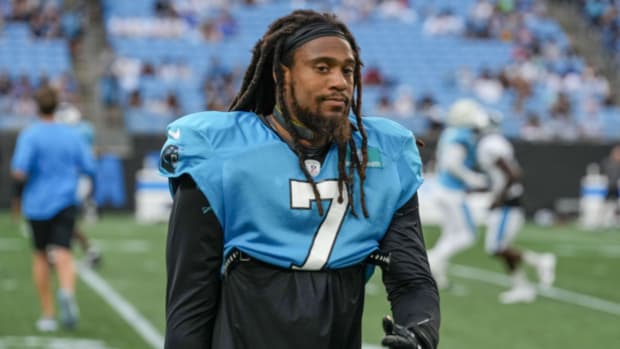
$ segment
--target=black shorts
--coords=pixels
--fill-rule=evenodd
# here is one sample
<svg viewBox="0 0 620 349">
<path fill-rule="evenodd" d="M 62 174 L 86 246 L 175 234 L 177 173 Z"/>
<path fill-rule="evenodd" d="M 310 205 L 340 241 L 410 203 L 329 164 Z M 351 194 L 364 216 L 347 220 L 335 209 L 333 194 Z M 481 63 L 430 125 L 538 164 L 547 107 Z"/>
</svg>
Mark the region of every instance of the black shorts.
<svg viewBox="0 0 620 349">
<path fill-rule="evenodd" d="M 75 225 L 77 210 L 76 206 L 70 206 L 61 211 L 49 220 L 29 220 L 32 233 L 33 247 L 37 250 L 43 251 L 49 246 L 56 246 L 70 249 Z"/>
</svg>

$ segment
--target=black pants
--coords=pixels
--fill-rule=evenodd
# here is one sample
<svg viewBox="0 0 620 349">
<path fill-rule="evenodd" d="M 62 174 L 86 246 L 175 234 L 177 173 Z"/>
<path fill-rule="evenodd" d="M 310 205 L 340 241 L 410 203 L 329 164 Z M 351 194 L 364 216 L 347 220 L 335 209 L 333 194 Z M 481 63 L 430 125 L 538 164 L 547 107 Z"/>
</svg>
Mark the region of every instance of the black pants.
<svg viewBox="0 0 620 349">
<path fill-rule="evenodd" d="M 234 267 L 223 281 L 221 298 L 213 336 L 212 348 L 231 349 L 361 349 L 361 325 L 364 299 L 365 274 L 363 265 L 338 270 L 318 271 L 314 272 L 287 270 L 268 266 L 259 262 L 250 261 L 240 263 Z"/>
</svg>

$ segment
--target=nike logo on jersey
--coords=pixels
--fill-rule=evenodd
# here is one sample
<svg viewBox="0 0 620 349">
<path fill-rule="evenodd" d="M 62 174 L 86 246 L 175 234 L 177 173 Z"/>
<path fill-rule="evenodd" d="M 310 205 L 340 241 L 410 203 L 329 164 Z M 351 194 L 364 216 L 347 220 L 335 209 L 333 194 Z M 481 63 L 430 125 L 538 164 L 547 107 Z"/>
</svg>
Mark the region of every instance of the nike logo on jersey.
<svg viewBox="0 0 620 349">
<path fill-rule="evenodd" d="M 212 210 L 212 207 L 208 206 L 203 206 L 201 209 L 203 214 L 207 214 L 208 212 Z"/>
<path fill-rule="evenodd" d="M 176 130 L 177 131 L 169 130 L 168 131 L 168 135 L 175 140 L 176 140 L 180 139 L 181 135 L 181 131 L 178 127 Z"/>
</svg>

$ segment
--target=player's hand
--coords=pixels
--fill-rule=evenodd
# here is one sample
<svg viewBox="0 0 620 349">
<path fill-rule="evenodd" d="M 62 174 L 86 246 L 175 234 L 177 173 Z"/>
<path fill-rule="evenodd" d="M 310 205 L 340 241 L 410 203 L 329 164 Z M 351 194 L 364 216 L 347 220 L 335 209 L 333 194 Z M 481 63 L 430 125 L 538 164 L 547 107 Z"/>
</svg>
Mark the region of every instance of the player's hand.
<svg viewBox="0 0 620 349">
<path fill-rule="evenodd" d="M 382 340 L 381 345 L 393 349 L 422 349 L 414 333 L 410 331 L 405 327 L 394 323 L 393 319 L 389 316 L 385 316 L 383 319 L 383 328 L 386 336 Z"/>
</svg>

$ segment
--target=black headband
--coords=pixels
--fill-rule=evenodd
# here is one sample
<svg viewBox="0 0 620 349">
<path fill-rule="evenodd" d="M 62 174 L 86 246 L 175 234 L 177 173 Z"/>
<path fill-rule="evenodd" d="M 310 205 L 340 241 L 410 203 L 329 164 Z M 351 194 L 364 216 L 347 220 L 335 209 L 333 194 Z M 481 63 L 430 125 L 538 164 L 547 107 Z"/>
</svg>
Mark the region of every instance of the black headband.
<svg viewBox="0 0 620 349">
<path fill-rule="evenodd" d="M 331 36 L 336 36 L 346 40 L 345 34 L 333 24 L 322 22 L 309 24 L 299 29 L 285 40 L 283 50 L 283 54 L 286 54 L 291 51 L 307 42 L 320 37 Z"/>
</svg>

